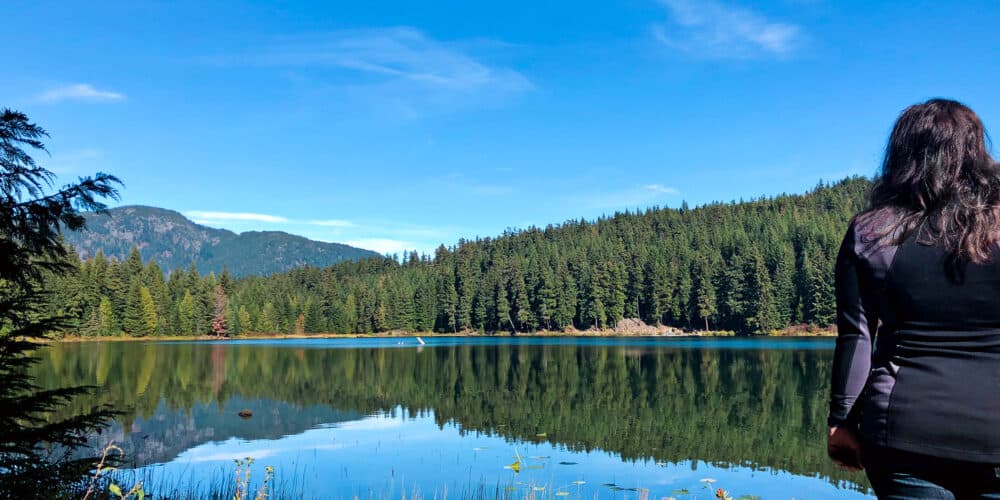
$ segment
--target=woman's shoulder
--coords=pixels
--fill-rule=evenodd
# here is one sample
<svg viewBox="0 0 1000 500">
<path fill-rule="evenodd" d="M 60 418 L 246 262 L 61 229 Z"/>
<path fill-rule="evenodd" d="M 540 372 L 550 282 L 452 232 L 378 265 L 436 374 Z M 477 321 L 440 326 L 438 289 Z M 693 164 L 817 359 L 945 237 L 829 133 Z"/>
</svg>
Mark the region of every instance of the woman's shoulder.
<svg viewBox="0 0 1000 500">
<path fill-rule="evenodd" d="M 889 213 L 874 211 L 867 211 L 856 214 L 850 221 L 844 239 L 844 246 L 856 255 L 863 258 L 877 252 L 897 248 L 901 242 L 900 236 L 904 230 L 898 218 Z"/>
</svg>

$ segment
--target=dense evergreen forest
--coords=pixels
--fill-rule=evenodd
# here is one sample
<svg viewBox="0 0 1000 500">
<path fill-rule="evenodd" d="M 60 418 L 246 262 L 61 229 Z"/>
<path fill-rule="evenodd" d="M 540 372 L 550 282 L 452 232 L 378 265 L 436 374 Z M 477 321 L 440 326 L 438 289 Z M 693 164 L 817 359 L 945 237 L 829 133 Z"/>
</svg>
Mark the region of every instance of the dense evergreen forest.
<svg viewBox="0 0 1000 500">
<path fill-rule="evenodd" d="M 65 331 L 86 336 L 278 333 L 421 331 L 529 332 L 539 330 L 612 329 L 624 318 L 687 329 L 731 330 L 742 333 L 767 333 L 795 324 L 830 325 L 835 316 L 832 269 L 837 249 L 850 217 L 861 209 L 869 180 L 851 178 L 832 184 L 821 184 L 806 194 L 709 205 L 619 213 L 593 221 L 572 221 L 547 227 L 508 231 L 499 237 L 460 241 L 455 247 L 440 246 L 433 256 L 414 254 L 341 263 L 323 269 L 308 267 L 271 275 L 235 279 L 228 273 L 200 275 L 194 267 L 165 274 L 155 261 L 144 262 L 137 249 L 124 262 L 98 255 L 82 262 L 70 251 L 71 274 L 51 276 L 45 283 L 51 293 L 50 312 L 70 315 L 76 322 Z"/>
</svg>

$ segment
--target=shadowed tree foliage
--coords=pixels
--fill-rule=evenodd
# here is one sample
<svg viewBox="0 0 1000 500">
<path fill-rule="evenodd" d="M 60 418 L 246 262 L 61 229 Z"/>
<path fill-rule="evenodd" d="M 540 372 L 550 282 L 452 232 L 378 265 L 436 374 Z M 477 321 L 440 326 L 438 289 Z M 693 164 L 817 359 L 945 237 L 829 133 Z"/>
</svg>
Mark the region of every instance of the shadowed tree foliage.
<svg viewBox="0 0 1000 500">
<path fill-rule="evenodd" d="M 55 283 L 75 273 L 78 262 L 71 258 L 60 237 L 61 230 L 77 230 L 85 223 L 81 211 L 104 210 L 101 198 L 117 198 L 118 178 L 100 173 L 52 191 L 54 175 L 37 164 L 27 150 L 45 151 L 42 140 L 48 134 L 21 113 L 5 109 L 0 113 L 0 434 L 0 495 L 23 499 L 46 494 L 52 489 L 81 480 L 93 463 L 91 459 L 74 457 L 72 449 L 85 442 L 86 436 L 97 430 L 112 413 L 103 407 L 95 407 L 67 418 L 53 419 L 53 412 L 87 391 L 87 387 L 40 389 L 28 374 L 28 369 L 38 358 L 32 354 L 40 347 L 36 341 L 52 332 L 66 329 L 79 314 L 71 302 L 53 303 L 41 283 Z"/>
</svg>

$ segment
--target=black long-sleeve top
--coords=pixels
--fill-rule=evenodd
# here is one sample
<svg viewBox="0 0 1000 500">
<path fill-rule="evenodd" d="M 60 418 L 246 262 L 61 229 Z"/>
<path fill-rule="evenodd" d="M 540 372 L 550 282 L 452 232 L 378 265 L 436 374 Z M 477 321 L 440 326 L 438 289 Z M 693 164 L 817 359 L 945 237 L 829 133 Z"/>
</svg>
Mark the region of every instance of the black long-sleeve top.
<svg viewBox="0 0 1000 500">
<path fill-rule="evenodd" d="M 944 458 L 1000 464 L 1000 253 L 988 264 L 956 263 L 941 246 L 917 243 L 916 232 L 899 245 L 876 245 L 859 225 L 852 222 L 841 247 L 835 267 L 838 335 L 834 361 L 829 420 L 831 426 L 858 425 L 865 446 L 887 447 Z"/>
</svg>

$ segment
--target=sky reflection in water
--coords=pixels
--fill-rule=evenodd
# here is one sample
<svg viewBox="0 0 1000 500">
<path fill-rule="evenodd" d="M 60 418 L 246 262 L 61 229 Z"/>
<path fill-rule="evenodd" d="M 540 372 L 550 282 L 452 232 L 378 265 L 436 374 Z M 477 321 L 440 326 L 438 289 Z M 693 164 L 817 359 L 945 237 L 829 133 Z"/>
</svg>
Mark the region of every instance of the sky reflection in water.
<svg viewBox="0 0 1000 500">
<path fill-rule="evenodd" d="M 516 488 L 509 494 L 518 499 L 538 486 L 546 498 L 565 491 L 572 498 L 638 498 L 638 488 L 649 488 L 648 498 L 685 497 L 675 490 L 686 489 L 697 498 L 714 498 L 714 488 L 765 498 L 859 498 L 867 488 L 862 475 L 838 471 L 825 457 L 823 436 L 833 340 L 829 339 L 696 339 L 505 338 L 429 338 L 421 349 L 413 339 L 359 339 L 59 344 L 45 351 L 35 376 L 48 387 L 87 383 L 102 387 L 78 408 L 104 404 L 128 410 L 105 434 L 91 439 L 95 447 L 112 439 L 122 444 L 152 492 L 179 485 L 186 491 L 232 479 L 235 458 L 255 457 L 254 478 L 261 478 L 264 465 L 274 465 L 285 492 L 304 492 L 308 498 L 381 498 L 462 496 L 477 488 Z M 519 453 L 523 460 L 519 474 L 507 468 Z M 235 416 L 243 407 L 254 411 L 250 420 Z M 714 478 L 711 490 L 700 480 Z"/>
</svg>

